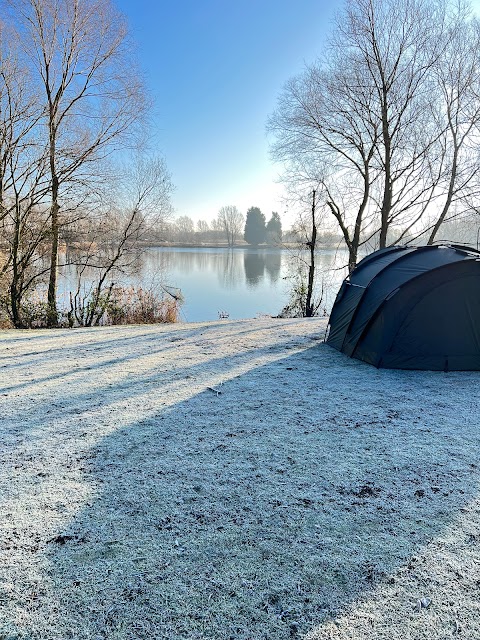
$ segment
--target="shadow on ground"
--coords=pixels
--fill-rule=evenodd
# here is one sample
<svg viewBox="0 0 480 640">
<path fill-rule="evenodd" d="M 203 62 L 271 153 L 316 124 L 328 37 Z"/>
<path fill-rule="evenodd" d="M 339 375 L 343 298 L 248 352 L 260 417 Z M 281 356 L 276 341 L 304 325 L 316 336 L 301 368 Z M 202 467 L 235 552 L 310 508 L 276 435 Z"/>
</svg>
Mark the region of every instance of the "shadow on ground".
<svg viewBox="0 0 480 640">
<path fill-rule="evenodd" d="M 450 442 L 463 433 L 451 434 L 427 414 L 441 399 L 441 389 L 416 414 L 401 399 L 402 374 L 398 375 L 399 386 L 382 393 L 380 380 L 376 396 L 364 386 L 374 370 L 351 366 L 348 388 L 340 392 L 332 379 L 319 376 L 323 351 L 314 349 L 254 371 L 226 384 L 218 397 L 208 391 L 105 439 L 91 455 L 89 473 L 102 488 L 92 505 L 79 515 L 51 550 L 52 575 L 64 620 L 100 637 L 151 638 L 292 638 L 338 612 L 343 606 L 390 573 L 438 533 L 460 507 L 477 491 L 476 482 L 464 490 L 477 458 L 466 456 Z M 279 392 L 263 391 L 262 380 L 275 378 Z M 291 389 L 290 370 L 302 371 L 293 384 L 303 381 L 303 388 Z M 434 381 L 445 386 L 447 380 L 438 376 Z"/>
<path fill-rule="evenodd" d="M 82 464 L 84 480 L 95 489 L 84 508 L 45 545 L 50 598 L 50 630 L 30 630 L 30 638 L 186 639 L 284 640 L 297 638 L 335 616 L 406 563 L 443 530 L 478 491 L 477 455 L 480 438 L 476 425 L 466 424 L 462 408 L 476 381 L 470 374 L 377 371 L 318 344 L 243 373 L 223 383 L 218 394 L 209 388 L 180 402 L 171 402 L 113 432 L 89 450 Z M 212 371 L 234 369 L 246 355 L 224 361 L 211 353 Z M 91 405 L 92 394 L 73 399 L 78 410 Z M 151 379 L 132 380 L 131 393 L 145 389 Z M 119 390 L 100 392 L 98 402 L 108 403 Z M 184 366 L 177 375 L 194 375 L 195 367 Z M 452 393 L 457 393 L 459 406 L 449 402 Z M 126 383 L 120 393 L 129 396 Z"/>
</svg>

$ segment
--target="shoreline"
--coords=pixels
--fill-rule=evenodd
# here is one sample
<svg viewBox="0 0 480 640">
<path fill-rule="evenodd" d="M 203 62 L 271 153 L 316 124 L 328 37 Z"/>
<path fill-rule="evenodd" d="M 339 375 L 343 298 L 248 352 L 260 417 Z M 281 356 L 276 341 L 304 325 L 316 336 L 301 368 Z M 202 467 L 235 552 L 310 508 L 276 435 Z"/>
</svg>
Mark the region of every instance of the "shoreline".
<svg viewBox="0 0 480 640">
<path fill-rule="evenodd" d="M 200 249 L 221 249 L 242 250 L 246 249 L 255 250 L 276 250 L 280 251 L 287 250 L 298 249 L 298 244 L 294 243 L 286 243 L 281 246 L 273 244 L 250 245 L 246 243 L 241 243 L 230 246 L 226 243 L 192 243 L 152 242 L 143 241 L 136 244 L 140 248 L 169 248 L 173 249 L 177 248 Z M 320 244 L 319 242 L 317 251 L 346 250 L 337 244 Z M 77 249 L 81 249 L 81 243 L 71 242 L 67 244 L 62 242 L 61 247 L 62 251 Z"/>
</svg>

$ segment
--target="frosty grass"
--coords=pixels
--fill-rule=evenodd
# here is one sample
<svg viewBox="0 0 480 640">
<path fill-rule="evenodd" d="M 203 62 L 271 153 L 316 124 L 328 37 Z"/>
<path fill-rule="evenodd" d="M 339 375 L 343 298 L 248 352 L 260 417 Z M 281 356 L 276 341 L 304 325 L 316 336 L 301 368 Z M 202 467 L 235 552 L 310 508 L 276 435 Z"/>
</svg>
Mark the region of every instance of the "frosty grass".
<svg viewBox="0 0 480 640">
<path fill-rule="evenodd" d="M 335 640 L 480 639 L 479 373 L 381 371 L 333 351 L 322 343 L 326 321 L 265 319 L 181 325 L 0 333 L 0 556 L 0 639 L 83 639 Z"/>
</svg>

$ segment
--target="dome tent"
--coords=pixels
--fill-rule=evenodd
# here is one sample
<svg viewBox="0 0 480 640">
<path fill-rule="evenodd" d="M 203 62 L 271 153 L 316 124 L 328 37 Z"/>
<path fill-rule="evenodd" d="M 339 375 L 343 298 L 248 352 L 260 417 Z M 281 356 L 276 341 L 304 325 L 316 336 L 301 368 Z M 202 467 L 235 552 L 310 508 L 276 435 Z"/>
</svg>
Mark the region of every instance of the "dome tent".
<svg viewBox="0 0 480 640">
<path fill-rule="evenodd" d="M 394 246 L 374 252 L 363 259 L 343 283 L 337 295 L 329 321 L 330 327 L 327 344 L 350 356 L 382 368 L 436 370 L 480 370 L 480 251 L 468 247 L 453 245 Z"/>
</svg>

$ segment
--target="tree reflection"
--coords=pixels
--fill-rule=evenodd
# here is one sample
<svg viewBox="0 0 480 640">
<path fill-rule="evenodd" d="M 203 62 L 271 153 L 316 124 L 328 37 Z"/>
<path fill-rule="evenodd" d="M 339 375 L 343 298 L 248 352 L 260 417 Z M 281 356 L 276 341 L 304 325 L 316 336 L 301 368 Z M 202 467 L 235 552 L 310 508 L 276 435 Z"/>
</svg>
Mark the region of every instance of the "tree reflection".
<svg viewBox="0 0 480 640">
<path fill-rule="evenodd" d="M 268 253 L 265 256 L 265 267 L 268 274 L 271 285 L 279 281 L 282 261 L 282 254 L 279 250 L 274 252 Z"/>
<path fill-rule="evenodd" d="M 257 287 L 264 277 L 265 269 L 265 259 L 261 253 L 245 251 L 244 256 L 244 268 L 247 285 L 252 288 Z"/>
<path fill-rule="evenodd" d="M 218 261 L 218 275 L 220 283 L 224 289 L 236 289 L 238 285 L 242 282 L 243 275 L 241 261 L 241 255 L 234 250 L 230 249 L 223 259 Z"/>
<path fill-rule="evenodd" d="M 251 288 L 257 287 L 265 278 L 265 273 L 267 273 L 271 284 L 278 281 L 280 275 L 281 263 L 281 252 L 249 251 L 245 251 L 244 256 L 244 268 L 247 285 Z"/>
</svg>

